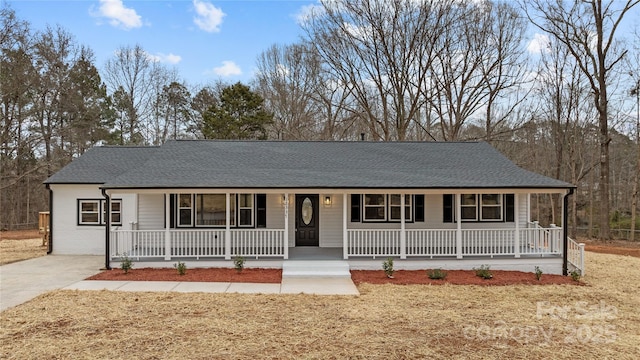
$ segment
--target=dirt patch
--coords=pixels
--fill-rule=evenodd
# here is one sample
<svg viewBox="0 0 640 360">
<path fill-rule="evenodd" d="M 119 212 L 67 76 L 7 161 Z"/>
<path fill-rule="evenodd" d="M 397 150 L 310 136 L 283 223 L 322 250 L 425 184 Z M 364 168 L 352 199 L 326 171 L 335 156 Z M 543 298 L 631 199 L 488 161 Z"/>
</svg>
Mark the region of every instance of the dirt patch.
<svg viewBox="0 0 640 360">
<path fill-rule="evenodd" d="M 88 278 L 88 280 L 108 280 L 131 281 L 170 281 L 193 282 L 233 282 L 256 283 L 281 283 L 282 273 L 282 269 L 245 269 L 239 274 L 235 269 L 225 268 L 200 268 L 188 269 L 184 275 L 179 275 L 176 269 L 139 268 L 130 270 L 126 275 L 121 269 L 106 270 Z"/>
<path fill-rule="evenodd" d="M 396 271 L 392 278 L 388 278 L 383 271 L 367 271 L 351 270 L 352 279 L 357 286 L 363 283 L 377 284 L 418 285 L 442 285 L 446 284 L 459 285 L 504 286 L 505 285 L 535 285 L 570 284 L 577 285 L 585 283 L 573 281 L 571 277 L 557 275 L 543 274 L 540 280 L 536 279 L 535 274 L 516 271 L 508 271 L 492 270 L 493 279 L 484 279 L 477 276 L 474 271 L 462 270 L 448 270 L 446 278 L 441 280 L 433 280 L 428 277 L 426 271 L 422 270 L 411 271 L 405 270 Z"/>
<path fill-rule="evenodd" d="M 42 238 L 42 236 L 37 229 L 33 229 L 29 230 L 18 230 L 4 231 L 0 231 L 0 240 L 25 240 L 29 239 Z"/>
<path fill-rule="evenodd" d="M 579 242 L 585 243 L 585 250 L 598 253 L 631 256 L 640 258 L 640 241 L 633 241 L 635 242 L 620 240 L 601 241 L 595 240 L 579 239 Z"/>
</svg>

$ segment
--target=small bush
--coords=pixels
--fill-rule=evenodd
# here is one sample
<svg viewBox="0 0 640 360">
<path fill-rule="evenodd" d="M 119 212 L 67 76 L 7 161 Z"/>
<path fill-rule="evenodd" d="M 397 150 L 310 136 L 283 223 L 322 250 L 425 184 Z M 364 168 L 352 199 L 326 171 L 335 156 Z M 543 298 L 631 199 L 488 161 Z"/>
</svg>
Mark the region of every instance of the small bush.
<svg viewBox="0 0 640 360">
<path fill-rule="evenodd" d="M 442 271 L 442 269 L 438 268 L 439 269 L 435 269 L 427 270 L 427 276 L 431 279 L 437 280 L 446 278 L 447 274 L 446 272 Z"/>
<path fill-rule="evenodd" d="M 540 281 L 542 276 L 543 272 L 540 268 L 539 266 L 535 266 L 535 275 L 537 280 Z"/>
<path fill-rule="evenodd" d="M 577 282 L 580 281 L 581 275 L 580 271 L 578 270 L 572 270 L 574 271 L 570 272 L 571 279 Z"/>
<path fill-rule="evenodd" d="M 242 272 L 242 271 L 244 268 L 245 262 L 245 258 L 240 256 L 236 256 L 234 259 L 234 267 L 238 273 Z"/>
<path fill-rule="evenodd" d="M 121 256 L 121 257 L 120 267 L 123 271 L 126 275 L 133 267 L 133 261 L 128 257 L 126 253 Z"/>
<path fill-rule="evenodd" d="M 179 262 L 176 264 L 174 264 L 174 268 L 176 268 L 178 274 L 181 275 L 181 276 L 186 274 L 187 268 L 186 264 L 183 262 Z"/>
<path fill-rule="evenodd" d="M 484 279 L 491 279 L 493 276 L 490 270 L 490 266 L 488 265 L 482 265 L 478 268 L 473 268 L 476 274 L 476 276 L 480 277 Z"/>
<path fill-rule="evenodd" d="M 389 257 L 383 262 L 382 267 L 383 269 L 388 278 L 393 278 L 393 274 L 395 271 L 394 269 L 393 258 Z"/>
</svg>

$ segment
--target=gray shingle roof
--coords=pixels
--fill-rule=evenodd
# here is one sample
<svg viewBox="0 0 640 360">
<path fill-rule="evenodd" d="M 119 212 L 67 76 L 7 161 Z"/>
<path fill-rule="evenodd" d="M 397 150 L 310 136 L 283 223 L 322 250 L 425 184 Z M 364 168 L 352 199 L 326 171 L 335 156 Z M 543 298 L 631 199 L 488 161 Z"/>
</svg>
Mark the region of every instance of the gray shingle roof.
<svg viewBox="0 0 640 360">
<path fill-rule="evenodd" d="M 47 180 L 48 183 L 62 182 L 79 174 L 81 178 L 103 183 L 106 188 L 570 188 L 570 184 L 521 169 L 485 142 L 454 143 L 450 142 L 288 142 L 266 141 L 169 141 L 162 146 L 144 151 L 139 148 L 100 148 L 86 154 Z M 117 162 L 126 157 L 127 166 Z M 90 172 L 99 168 L 98 174 L 90 176 Z"/>
<path fill-rule="evenodd" d="M 93 147 L 47 179 L 44 184 L 68 183 L 87 184 L 103 184 L 129 171 L 137 166 L 141 166 L 150 156 L 157 152 L 158 148 L 153 146 L 143 147 L 115 146 Z"/>
</svg>

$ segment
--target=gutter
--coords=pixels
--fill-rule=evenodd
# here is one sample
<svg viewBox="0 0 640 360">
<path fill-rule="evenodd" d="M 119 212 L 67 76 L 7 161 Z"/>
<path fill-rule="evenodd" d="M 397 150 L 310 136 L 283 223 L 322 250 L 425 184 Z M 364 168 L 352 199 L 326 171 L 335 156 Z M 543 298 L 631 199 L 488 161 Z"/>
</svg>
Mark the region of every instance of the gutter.
<svg viewBox="0 0 640 360">
<path fill-rule="evenodd" d="M 105 205 L 107 210 L 107 214 L 105 224 L 105 270 L 111 270 L 110 263 L 110 220 L 111 215 L 110 206 L 110 198 L 105 189 L 103 188 L 101 191 L 106 200 Z"/>
<path fill-rule="evenodd" d="M 48 255 L 52 253 L 53 249 L 53 194 L 53 190 L 51 189 L 49 184 L 45 184 L 45 188 L 49 191 L 49 225 L 48 223 L 49 231 L 48 246 L 47 253 Z"/>
<path fill-rule="evenodd" d="M 569 198 L 574 192 L 574 188 L 569 188 L 563 199 L 563 258 L 562 271 L 564 276 L 568 276 L 568 251 L 567 253 L 568 245 L 568 202 Z"/>
</svg>

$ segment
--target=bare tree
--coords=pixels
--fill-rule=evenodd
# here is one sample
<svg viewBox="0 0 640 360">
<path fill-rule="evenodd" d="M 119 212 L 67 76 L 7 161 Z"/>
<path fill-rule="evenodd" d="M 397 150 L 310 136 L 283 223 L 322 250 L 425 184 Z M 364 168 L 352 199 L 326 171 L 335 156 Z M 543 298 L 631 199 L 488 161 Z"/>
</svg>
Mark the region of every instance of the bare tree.
<svg viewBox="0 0 640 360">
<path fill-rule="evenodd" d="M 609 145 L 611 141 L 609 133 L 610 122 L 608 89 L 611 79 L 611 73 L 627 53 L 616 46 L 616 31 L 627 12 L 638 4 L 638 0 L 615 1 L 589 0 L 567 3 L 561 0 L 550 2 L 538 0 L 532 2 L 528 15 L 533 24 L 540 29 L 550 34 L 564 45 L 575 59 L 590 85 L 593 104 L 598 113 L 600 158 L 599 197 L 599 238 L 610 239 L 609 217 L 610 213 L 610 196 Z"/>
<path fill-rule="evenodd" d="M 369 131 L 376 139 L 389 140 L 405 140 L 409 126 L 425 102 L 420 92 L 428 78 L 429 65 L 437 52 L 443 30 L 451 20 L 448 15 L 452 1 L 404 1 L 360 0 L 356 1 L 336 0 L 322 0 L 323 10 L 312 15 L 303 26 L 309 42 L 313 44 L 337 84 L 346 86 L 346 90 L 355 100 L 357 107 L 352 109 L 368 125 Z"/>
<path fill-rule="evenodd" d="M 144 50 L 139 44 L 133 47 L 123 46 L 117 50 L 114 58 L 108 60 L 104 67 L 104 78 L 112 93 L 119 91 L 124 93 L 119 96 L 119 101 L 124 110 L 121 114 L 126 117 L 127 125 L 127 133 L 121 135 L 126 143 L 136 144 L 151 140 L 146 127 L 154 115 L 154 106 L 157 95 L 156 78 L 158 74 L 157 67 L 159 66 Z"/>
</svg>

